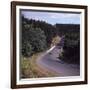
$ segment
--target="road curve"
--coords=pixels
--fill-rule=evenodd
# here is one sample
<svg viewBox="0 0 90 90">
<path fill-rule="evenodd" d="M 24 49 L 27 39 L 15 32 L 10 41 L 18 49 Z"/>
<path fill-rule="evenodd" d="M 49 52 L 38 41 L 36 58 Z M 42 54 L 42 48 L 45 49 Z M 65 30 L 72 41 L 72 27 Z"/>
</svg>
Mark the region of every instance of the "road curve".
<svg viewBox="0 0 90 90">
<path fill-rule="evenodd" d="M 70 64 L 66 63 L 59 59 L 58 58 L 59 53 L 61 49 L 59 48 L 61 47 L 56 46 L 52 49 L 54 50 L 52 50 L 47 53 L 47 51 L 40 56 L 38 60 L 36 60 L 36 63 L 41 67 L 48 69 L 48 70 L 56 72 L 58 75 L 59 76 L 79 76 L 80 74 L 80 69 L 79 65 Z"/>
</svg>

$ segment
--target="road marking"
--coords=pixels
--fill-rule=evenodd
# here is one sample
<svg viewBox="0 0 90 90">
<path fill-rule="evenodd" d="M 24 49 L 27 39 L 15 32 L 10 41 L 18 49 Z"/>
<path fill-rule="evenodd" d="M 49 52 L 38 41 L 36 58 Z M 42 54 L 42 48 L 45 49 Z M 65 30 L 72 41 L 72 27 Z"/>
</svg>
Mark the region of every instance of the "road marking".
<svg viewBox="0 0 90 90">
<path fill-rule="evenodd" d="M 47 49 L 46 53 L 47 53 L 51 52 L 56 46 L 51 47 L 48 51 Z"/>
</svg>

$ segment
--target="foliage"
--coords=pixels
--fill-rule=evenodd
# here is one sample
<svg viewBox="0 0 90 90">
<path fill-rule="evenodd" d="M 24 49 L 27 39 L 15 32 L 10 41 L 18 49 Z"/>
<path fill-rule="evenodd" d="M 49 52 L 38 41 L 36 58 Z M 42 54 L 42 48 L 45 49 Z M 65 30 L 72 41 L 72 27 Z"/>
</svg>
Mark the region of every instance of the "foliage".
<svg viewBox="0 0 90 90">
<path fill-rule="evenodd" d="M 30 43 L 24 41 L 22 44 L 22 55 L 27 56 L 31 56 L 33 52 L 33 49 Z"/>
<path fill-rule="evenodd" d="M 22 27 L 22 41 L 21 39 L 22 43 L 22 44 L 21 48 L 22 46 L 21 50 L 23 55 L 26 56 L 30 56 L 34 53 L 42 51 L 46 49 L 46 37 L 44 33 L 44 31 L 43 31 L 39 28 L 34 28 L 32 24 L 31 25 L 24 22 L 22 24 L 23 29 Z"/>
<path fill-rule="evenodd" d="M 63 48 L 62 57 L 60 54 L 59 58 L 64 60 L 66 62 L 71 63 L 80 64 L 80 47 L 79 34 L 78 36 L 79 33 L 79 31 L 76 35 L 76 33 L 68 34 L 67 33 L 64 39 L 64 44 Z"/>
<path fill-rule="evenodd" d="M 78 24 L 58 24 L 52 25 L 47 23 L 43 21 L 36 20 L 30 19 L 28 19 L 23 16 L 22 17 L 22 21 L 21 26 L 22 26 L 21 28 L 22 32 L 21 36 L 22 35 L 21 43 L 22 43 L 21 49 L 23 57 L 24 56 L 31 56 L 35 53 L 40 52 L 45 50 L 53 45 L 54 45 L 58 44 L 59 46 L 58 42 L 60 38 L 60 37 L 65 36 L 64 41 L 65 42 L 61 45 L 63 49 L 62 49 L 63 51 L 61 55 L 61 52 L 59 58 L 63 59 L 64 61 L 73 63 L 75 62 L 79 64 L 80 56 L 80 36 L 79 38 L 80 34 L 80 25 Z"/>
<path fill-rule="evenodd" d="M 52 39 L 53 37 L 57 35 L 58 31 L 57 33 L 57 28 L 54 26 L 43 21 L 36 20 L 30 19 L 30 20 L 26 18 L 25 19 L 22 15 L 22 23 L 24 24 L 25 28 L 27 28 L 31 26 L 33 26 L 33 28 L 40 28 L 44 33 L 46 37 L 46 46 L 50 47 L 49 46 L 51 45 Z M 21 26 L 23 27 L 23 25 Z M 24 28 L 22 28 L 22 29 L 23 29 Z"/>
<path fill-rule="evenodd" d="M 21 65 L 20 70 L 21 68 L 20 73 L 20 78 L 33 78 L 46 77 L 50 77 L 58 75 L 54 72 L 46 69 L 44 69 L 42 68 L 36 64 L 36 57 L 37 59 L 40 55 L 40 53 L 36 54 L 35 54 L 30 57 L 31 58 L 27 57 L 27 58 L 22 56 L 21 58 L 21 62 L 20 65 L 21 63 L 20 67 Z"/>
<path fill-rule="evenodd" d="M 51 47 L 54 45 L 58 45 L 56 44 L 60 43 L 60 36 L 56 35 L 58 36 L 55 36 L 52 40 Z"/>
<path fill-rule="evenodd" d="M 70 34 L 68 35 L 73 34 L 74 36 L 75 32 L 77 34 L 78 33 L 80 29 L 80 25 L 78 24 L 57 24 L 55 25 L 58 31 L 59 35 L 62 35 L 60 36 L 68 34 Z"/>
</svg>

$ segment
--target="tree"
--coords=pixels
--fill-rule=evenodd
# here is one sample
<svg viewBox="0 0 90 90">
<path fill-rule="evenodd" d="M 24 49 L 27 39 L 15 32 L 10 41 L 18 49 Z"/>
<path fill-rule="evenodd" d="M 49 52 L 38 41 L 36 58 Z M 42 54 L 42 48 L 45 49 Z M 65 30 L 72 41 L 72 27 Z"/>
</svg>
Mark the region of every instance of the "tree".
<svg viewBox="0 0 90 90">
<path fill-rule="evenodd" d="M 62 60 L 69 63 L 80 64 L 80 40 L 79 40 L 79 36 L 78 35 L 75 35 L 76 33 L 70 34 L 70 33 L 66 34 L 64 42 L 63 51 L 61 55 L 61 51 L 59 57 Z M 78 33 L 77 34 L 78 34 Z"/>
<path fill-rule="evenodd" d="M 44 33 L 44 31 L 43 31 L 39 28 L 33 28 L 33 25 L 27 24 L 28 23 L 24 24 L 23 28 L 22 29 L 22 35 L 21 33 L 22 37 L 22 41 L 21 39 L 22 43 L 22 47 L 21 45 L 22 49 L 21 47 L 22 53 L 25 57 L 26 56 L 30 56 L 34 53 L 40 52 L 46 49 L 46 37 Z"/>
<path fill-rule="evenodd" d="M 56 36 L 52 39 L 51 47 L 60 43 L 60 39 L 61 39 L 58 35 Z"/>
<path fill-rule="evenodd" d="M 22 48 L 21 52 L 22 50 L 22 55 L 25 56 L 31 56 L 33 53 L 33 49 L 31 44 L 27 42 L 23 42 L 22 44 Z"/>
<path fill-rule="evenodd" d="M 46 50 L 46 38 L 44 32 L 39 28 L 30 28 L 29 31 L 28 35 L 29 33 L 28 38 L 28 40 L 31 44 L 33 47 L 33 51 L 35 52 L 39 52 L 44 50 L 45 48 Z"/>
</svg>

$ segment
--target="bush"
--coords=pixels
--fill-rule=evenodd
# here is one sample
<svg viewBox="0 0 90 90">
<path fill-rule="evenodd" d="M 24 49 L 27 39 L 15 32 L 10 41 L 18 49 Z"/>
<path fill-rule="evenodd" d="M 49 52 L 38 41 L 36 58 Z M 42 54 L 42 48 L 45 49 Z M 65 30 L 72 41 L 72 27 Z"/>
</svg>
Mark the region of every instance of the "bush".
<svg viewBox="0 0 90 90">
<path fill-rule="evenodd" d="M 59 58 L 62 59 L 64 61 L 69 63 L 80 64 L 80 43 L 78 35 L 74 35 L 74 33 L 72 34 L 68 34 L 65 36 L 63 49 L 62 56 L 60 53 Z"/>
<path fill-rule="evenodd" d="M 22 55 L 25 56 L 30 56 L 34 53 L 40 52 L 46 49 L 46 37 L 44 33 L 44 31 L 43 31 L 39 28 L 33 28 L 33 26 L 31 25 L 26 25 L 25 23 L 25 26 L 22 30 L 22 43 L 21 41 L 22 45 L 21 47 L 22 53 Z"/>
<path fill-rule="evenodd" d="M 31 56 L 33 53 L 33 49 L 30 43 L 26 42 L 23 42 L 22 47 L 22 55 L 25 56 Z"/>
</svg>

